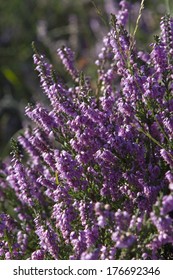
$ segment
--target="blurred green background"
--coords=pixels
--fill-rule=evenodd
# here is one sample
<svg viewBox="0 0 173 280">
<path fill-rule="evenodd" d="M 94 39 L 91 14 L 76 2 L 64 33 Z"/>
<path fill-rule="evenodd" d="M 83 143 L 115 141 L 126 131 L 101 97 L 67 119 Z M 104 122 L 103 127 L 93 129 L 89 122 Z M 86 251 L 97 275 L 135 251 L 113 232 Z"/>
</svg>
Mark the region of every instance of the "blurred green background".
<svg viewBox="0 0 173 280">
<path fill-rule="evenodd" d="M 9 142 L 24 125 L 25 121 L 24 113 L 24 109 L 28 102 L 35 103 L 37 100 L 46 102 L 45 96 L 42 93 L 39 86 L 39 81 L 35 72 L 32 58 L 33 52 L 31 45 L 34 40 L 37 49 L 41 52 L 45 53 L 54 64 L 59 73 L 66 79 L 65 73 L 57 57 L 56 52 L 57 48 L 66 45 L 70 46 L 76 53 L 76 63 L 78 68 L 84 70 L 94 78 L 96 74 L 96 69 L 93 62 L 102 46 L 102 39 L 108 30 L 110 13 L 116 13 L 118 8 L 119 1 L 113 0 L 72 0 L 7 0 L 9 1 L 0 0 L 0 99 L 0 158 L 4 158 L 9 152 Z M 167 8 L 165 3 L 169 1 L 147 0 L 145 6 L 137 34 L 139 48 L 149 48 L 149 42 L 153 41 L 153 34 L 158 32 L 160 17 L 165 14 Z M 128 1 L 134 4 L 129 18 L 128 29 L 133 30 L 136 19 L 139 11 L 140 1 Z"/>
</svg>

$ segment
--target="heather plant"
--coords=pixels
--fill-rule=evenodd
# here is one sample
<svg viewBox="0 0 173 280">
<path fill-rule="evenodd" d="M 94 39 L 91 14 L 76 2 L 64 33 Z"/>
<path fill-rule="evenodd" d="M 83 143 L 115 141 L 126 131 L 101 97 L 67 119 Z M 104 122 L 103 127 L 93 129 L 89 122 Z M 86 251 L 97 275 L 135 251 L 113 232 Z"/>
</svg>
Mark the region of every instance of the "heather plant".
<svg viewBox="0 0 173 280">
<path fill-rule="evenodd" d="M 173 20 L 169 14 L 161 19 L 160 27 L 161 31 L 152 44 L 150 52 L 138 51 L 135 40 L 136 29 L 132 35 L 127 32 L 128 9 L 126 1 L 122 1 L 119 13 L 111 16 L 110 32 L 103 38 L 103 46 L 96 61 L 98 78 L 96 83 L 75 67 L 75 56 L 71 49 L 65 47 L 58 49 L 57 53 L 69 75 L 69 84 L 64 83 L 46 58 L 35 49 L 34 63 L 39 76 L 42 89 L 50 103 L 50 107 L 43 104 L 28 105 L 25 112 L 32 122 L 19 137 L 17 141 L 12 141 L 13 149 L 12 159 L 2 163 L 0 174 L 0 205 L 1 209 L 0 220 L 0 259 L 63 259 L 98 260 L 110 259 L 173 259 L 173 95 Z M 140 14 L 136 26 L 140 19 Z"/>
<path fill-rule="evenodd" d="M 45 97 L 42 93 L 39 87 L 38 77 L 34 74 L 33 67 L 31 42 L 34 40 L 37 48 L 53 61 L 55 69 L 60 70 L 61 75 L 66 82 L 69 82 L 66 72 L 58 61 L 56 53 L 56 49 L 64 45 L 70 46 L 75 52 L 75 59 L 78 69 L 84 70 L 94 81 L 96 76 L 96 68 L 93 63 L 101 47 L 102 37 L 109 31 L 109 23 L 110 13 L 116 14 L 118 10 L 118 1 L 114 0 L 78 0 L 74 1 L 66 0 L 62 1 L 52 0 L 28 0 L 24 1 L 14 0 L 10 2 L 0 1 L 0 8 L 3 12 L 0 21 L 0 58 L 1 62 L 0 73 L 0 89 L 1 87 L 0 100 L 0 158 L 5 158 L 9 153 L 10 147 L 9 140 L 17 131 L 25 126 L 24 109 L 28 102 L 46 101 Z M 153 35 L 157 33 L 160 17 L 165 14 L 165 6 L 161 0 L 154 0 L 152 1 L 145 1 L 145 7 L 140 23 L 140 32 L 136 32 L 136 38 L 141 49 L 145 46 L 147 49 Z M 130 0 L 131 6 L 127 29 L 133 31 L 135 22 L 139 11 L 140 1 L 134 1 Z M 171 4 L 167 10 L 172 10 Z"/>
</svg>

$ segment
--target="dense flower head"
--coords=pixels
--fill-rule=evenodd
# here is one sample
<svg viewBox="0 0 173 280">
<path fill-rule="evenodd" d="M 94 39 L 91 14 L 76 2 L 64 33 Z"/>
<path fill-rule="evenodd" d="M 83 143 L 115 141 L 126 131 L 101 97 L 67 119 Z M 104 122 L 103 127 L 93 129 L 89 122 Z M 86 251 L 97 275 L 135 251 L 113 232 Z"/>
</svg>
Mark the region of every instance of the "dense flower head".
<svg viewBox="0 0 173 280">
<path fill-rule="evenodd" d="M 170 55 L 173 51 L 173 20 L 169 15 L 161 19 L 161 34 L 152 45 L 150 53 L 138 51 L 133 38 L 128 33 L 125 28 L 128 16 L 128 6 L 126 1 L 121 1 L 117 18 L 112 15 L 111 28 L 103 40 L 103 46 L 96 62 L 97 67 L 98 81 L 96 92 L 94 87 L 86 75 L 77 70 L 74 64 L 74 55 L 70 48 L 64 47 L 57 51 L 60 58 L 66 69 L 73 78 L 74 84 L 69 86 L 63 83 L 46 58 L 38 53 L 34 54 L 34 62 L 40 78 L 41 85 L 50 102 L 50 107 L 42 104 L 30 105 L 26 108 L 26 115 L 32 120 L 33 125 L 27 128 L 18 138 L 10 165 L 4 165 L 0 171 L 0 201 L 8 201 L 10 195 L 17 199 L 11 202 L 15 210 L 12 218 L 10 212 L 4 203 L 4 213 L 0 215 L 0 241 L 2 245 L 0 251 L 0 258 L 13 259 L 20 258 L 33 260 L 38 259 L 79 259 L 83 260 L 106 259 L 157 259 L 172 258 L 173 242 L 173 152 L 172 140 L 173 136 L 173 62 Z M 10 242 L 5 241 L 7 229 Z"/>
</svg>

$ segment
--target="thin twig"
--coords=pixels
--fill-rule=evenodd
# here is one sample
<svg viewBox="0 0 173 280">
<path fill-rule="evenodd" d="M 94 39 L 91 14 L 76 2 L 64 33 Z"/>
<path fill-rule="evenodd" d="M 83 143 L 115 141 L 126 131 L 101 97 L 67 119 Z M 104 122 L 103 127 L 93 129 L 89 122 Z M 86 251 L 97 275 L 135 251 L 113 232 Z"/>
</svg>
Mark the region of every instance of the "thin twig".
<svg viewBox="0 0 173 280">
<path fill-rule="evenodd" d="M 142 12 L 142 11 L 144 8 L 144 1 L 146 0 L 142 0 L 140 6 L 139 15 L 138 13 L 138 18 L 137 18 L 135 27 L 132 37 L 132 41 L 130 49 L 132 49 L 134 45 L 134 40 L 137 30 L 139 26 L 139 22 L 141 18 Z"/>
</svg>

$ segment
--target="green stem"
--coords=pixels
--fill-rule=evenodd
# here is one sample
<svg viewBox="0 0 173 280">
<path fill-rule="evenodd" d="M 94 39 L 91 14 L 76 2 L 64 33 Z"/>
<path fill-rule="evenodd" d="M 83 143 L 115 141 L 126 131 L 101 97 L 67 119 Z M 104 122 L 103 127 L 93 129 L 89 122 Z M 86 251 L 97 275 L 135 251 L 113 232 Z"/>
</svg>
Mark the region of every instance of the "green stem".
<svg viewBox="0 0 173 280">
<path fill-rule="evenodd" d="M 162 149 L 165 149 L 156 139 L 152 137 L 150 133 L 146 132 L 141 128 L 137 128 L 138 131 L 143 133 L 145 135 L 157 145 Z M 167 152 L 172 159 L 173 159 L 173 155 L 171 153 L 167 151 Z M 135 127 L 137 127 L 133 124 L 130 124 Z"/>
<path fill-rule="evenodd" d="M 166 4 L 165 2 L 166 6 L 166 9 L 168 14 L 170 14 L 170 7 L 169 0 L 165 0 Z"/>
<path fill-rule="evenodd" d="M 130 49 L 133 49 L 134 45 L 134 39 L 138 28 L 140 19 L 141 19 L 142 11 L 144 8 L 144 1 L 146 0 L 141 0 L 140 8 L 137 20 L 136 19 L 136 23 L 135 28 L 133 33 L 132 38 Z"/>
</svg>

